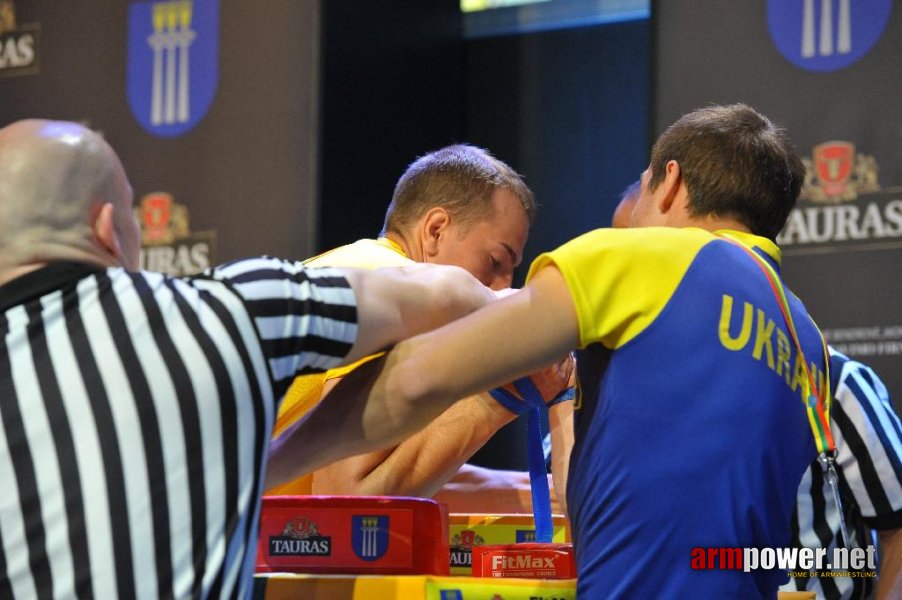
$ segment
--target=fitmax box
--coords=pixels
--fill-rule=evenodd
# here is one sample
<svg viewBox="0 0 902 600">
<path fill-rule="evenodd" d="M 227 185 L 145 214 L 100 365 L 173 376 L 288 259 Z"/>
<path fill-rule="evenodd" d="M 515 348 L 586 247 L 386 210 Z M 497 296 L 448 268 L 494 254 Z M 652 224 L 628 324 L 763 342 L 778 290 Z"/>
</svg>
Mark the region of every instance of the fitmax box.
<svg viewBox="0 0 902 600">
<path fill-rule="evenodd" d="M 548 579 L 568 579 L 576 577 L 575 557 L 572 544 L 538 543 L 525 543 L 521 544 L 495 545 L 476 546 L 473 550 L 473 577 Z"/>
<path fill-rule="evenodd" d="M 432 500 L 419 498 L 323 496 L 264 496 L 262 506 L 256 566 L 256 572 L 332 573 L 355 574 L 424 574 L 447 575 L 449 571 L 448 515 L 446 506 Z"/>
<path fill-rule="evenodd" d="M 502 545 L 535 542 L 535 529 L 534 520 L 531 515 L 518 514 L 502 515 L 485 515 L 452 513 L 450 517 L 450 573 L 454 575 L 472 575 L 472 554 L 474 546 L 489 545 Z M 571 542 L 568 520 L 563 516 L 556 514 L 553 518 L 553 534 L 552 541 L 556 543 Z"/>
</svg>

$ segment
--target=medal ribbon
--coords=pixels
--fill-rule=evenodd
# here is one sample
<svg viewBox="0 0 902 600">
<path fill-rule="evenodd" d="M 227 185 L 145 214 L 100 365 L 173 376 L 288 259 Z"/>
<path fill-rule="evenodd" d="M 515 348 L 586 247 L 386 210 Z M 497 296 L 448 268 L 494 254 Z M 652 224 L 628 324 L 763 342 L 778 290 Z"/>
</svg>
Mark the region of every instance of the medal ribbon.
<svg viewBox="0 0 902 600">
<path fill-rule="evenodd" d="M 830 393 L 829 354 L 823 334 L 819 331 L 823 348 L 825 365 L 824 386 L 819 390 L 801 346 L 791 313 L 784 286 L 776 272 L 770 264 L 751 249 L 731 238 L 721 234 L 715 235 L 739 247 L 756 262 L 766 277 L 776 298 L 794 344 L 805 369 L 807 377 L 804 386 L 806 412 L 819 454 L 835 454 L 835 445 L 829 423 L 829 417 L 832 398 Z"/>
<path fill-rule="evenodd" d="M 715 235 L 740 247 L 761 267 L 777 299 L 795 345 L 805 367 L 807 376 L 806 411 L 819 453 L 818 460 L 825 473 L 825 478 L 831 490 L 838 513 L 843 546 L 850 548 L 850 540 L 843 509 L 835 464 L 837 453 L 829 424 L 829 417 L 832 400 L 830 377 L 830 358 L 827 344 L 822 332 L 818 331 L 820 336 L 824 354 L 825 374 L 825 383 L 822 390 L 818 390 L 802 350 L 790 311 L 784 287 L 779 277 L 771 265 L 755 252 L 739 242 L 721 234 Z"/>
</svg>

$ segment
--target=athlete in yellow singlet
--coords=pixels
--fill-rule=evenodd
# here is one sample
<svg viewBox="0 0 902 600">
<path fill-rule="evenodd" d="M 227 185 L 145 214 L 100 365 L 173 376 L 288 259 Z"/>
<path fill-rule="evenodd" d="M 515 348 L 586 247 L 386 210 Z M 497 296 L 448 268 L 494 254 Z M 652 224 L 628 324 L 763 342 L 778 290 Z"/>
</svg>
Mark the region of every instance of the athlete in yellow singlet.
<svg viewBox="0 0 902 600">
<path fill-rule="evenodd" d="M 414 162 L 398 182 L 386 218 L 381 238 L 365 239 L 324 253 L 308 261 L 309 266 L 351 266 L 372 269 L 387 266 L 402 266 L 419 262 L 462 266 L 486 285 L 498 290 L 510 286 L 514 268 L 519 264 L 536 206 L 531 192 L 515 171 L 480 148 L 457 144 L 426 155 Z M 531 499 L 527 473 L 483 469 L 463 463 L 500 428 L 516 417 L 486 394 L 473 396 L 456 404 L 426 429 L 393 449 L 346 459 L 291 482 L 268 490 L 268 494 L 323 494 L 432 496 L 449 502 L 455 511 L 529 512 Z M 334 384 L 357 365 L 319 375 L 299 377 L 289 390 L 281 406 L 275 428 L 275 437 L 313 408 Z"/>
</svg>

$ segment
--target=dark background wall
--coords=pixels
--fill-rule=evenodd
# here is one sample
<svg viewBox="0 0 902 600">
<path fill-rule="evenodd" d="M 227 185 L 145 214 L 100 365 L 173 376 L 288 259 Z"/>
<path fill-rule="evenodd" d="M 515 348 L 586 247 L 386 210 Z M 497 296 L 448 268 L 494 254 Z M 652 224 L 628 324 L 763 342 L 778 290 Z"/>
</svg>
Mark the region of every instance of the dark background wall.
<svg viewBox="0 0 902 600">
<path fill-rule="evenodd" d="M 387 3 L 362 0 L 323 2 L 322 78 L 320 147 L 321 163 L 321 182 L 318 224 L 318 249 L 324 250 L 365 237 L 374 237 L 380 232 L 396 180 L 417 156 L 461 140 L 465 109 L 463 101 L 463 24 L 458 2 L 451 0 L 423 0 L 405 3 Z"/>
<path fill-rule="evenodd" d="M 649 87 L 649 20 L 627 22 L 467 41 L 466 137 L 469 141 L 487 147 L 523 174 L 541 206 L 528 243 L 521 277 L 533 257 L 593 228 L 607 226 L 622 190 L 638 177 L 647 164 L 646 127 Z"/>
<path fill-rule="evenodd" d="M 649 70 L 649 24 L 646 20 L 472 40 L 466 42 L 466 140 L 485 147 L 523 174 L 541 204 L 516 278 L 521 284 L 529 265 L 535 256 L 593 228 L 608 226 L 622 190 L 637 178 L 647 163 L 647 126 Z M 474 458 L 475 463 L 502 468 L 526 468 L 525 419 L 519 419 L 500 431 Z M 498 340 L 499 351 L 503 351 L 504 340 Z"/>
</svg>

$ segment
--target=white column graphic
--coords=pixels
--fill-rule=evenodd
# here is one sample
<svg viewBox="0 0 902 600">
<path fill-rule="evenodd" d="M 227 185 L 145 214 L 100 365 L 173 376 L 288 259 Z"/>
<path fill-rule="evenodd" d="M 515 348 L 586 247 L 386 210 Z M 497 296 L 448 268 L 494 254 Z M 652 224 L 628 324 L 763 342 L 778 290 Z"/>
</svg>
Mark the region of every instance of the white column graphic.
<svg viewBox="0 0 902 600">
<path fill-rule="evenodd" d="M 152 18 L 154 33 L 148 38 L 148 42 L 152 49 L 154 56 L 152 80 L 151 121 L 152 125 L 159 125 L 162 121 L 162 57 L 164 42 L 164 36 L 163 31 L 165 16 L 162 5 L 154 5 L 152 8 Z"/>
<path fill-rule="evenodd" d="M 815 54 L 814 32 L 815 28 L 814 21 L 814 0 L 804 0 L 802 31 L 802 47 L 801 54 L 803 58 L 812 58 Z"/>
<path fill-rule="evenodd" d="M 151 123 L 155 125 L 188 122 L 190 115 L 190 74 L 189 47 L 197 35 L 191 28 L 193 2 L 189 0 L 173 1 L 155 3 L 152 7 L 152 16 L 154 32 L 147 40 L 154 53 L 151 96 Z"/>
<path fill-rule="evenodd" d="M 833 54 L 833 37 L 832 0 L 821 0 L 821 14 L 819 44 L 819 54 L 822 56 L 829 56 Z"/>
<path fill-rule="evenodd" d="M 839 0 L 838 8 L 837 27 L 833 27 L 833 5 L 832 0 L 820 0 L 820 11 L 819 22 L 816 27 L 816 19 L 815 0 L 804 0 L 802 22 L 801 57 L 806 58 L 812 58 L 816 54 L 822 56 L 831 56 L 835 52 L 841 54 L 848 54 L 852 51 L 851 30 L 851 0 Z M 817 29 L 817 43 L 815 43 L 815 33 Z M 834 48 L 834 35 L 836 39 L 836 43 Z"/>
<path fill-rule="evenodd" d="M 182 122 L 187 122 L 189 117 L 189 48 L 195 36 L 195 32 L 190 29 L 192 13 L 192 7 L 190 2 L 182 2 L 179 8 L 179 22 L 181 30 L 178 37 L 179 55 L 180 60 L 179 69 L 179 90 L 177 100 L 177 121 Z"/>
<path fill-rule="evenodd" d="M 850 0 L 840 0 L 839 6 L 838 27 L 837 52 L 841 54 L 848 54 L 851 50 L 851 23 Z"/>
<path fill-rule="evenodd" d="M 361 536 L 362 540 L 361 547 L 361 553 L 363 558 L 375 557 L 377 553 L 377 541 L 376 536 L 378 529 L 378 518 L 374 517 L 361 517 Z"/>
</svg>

